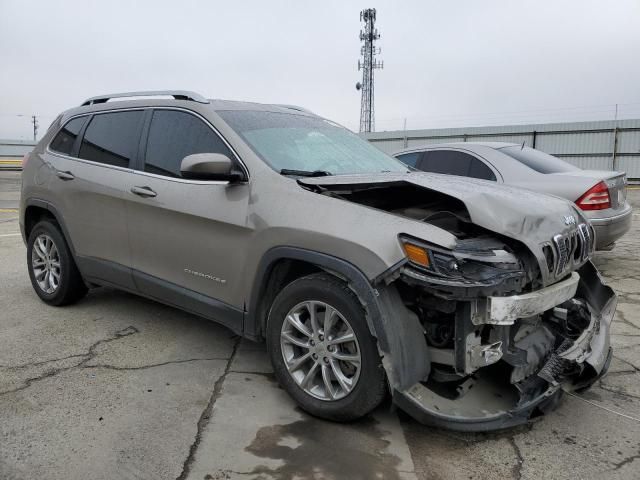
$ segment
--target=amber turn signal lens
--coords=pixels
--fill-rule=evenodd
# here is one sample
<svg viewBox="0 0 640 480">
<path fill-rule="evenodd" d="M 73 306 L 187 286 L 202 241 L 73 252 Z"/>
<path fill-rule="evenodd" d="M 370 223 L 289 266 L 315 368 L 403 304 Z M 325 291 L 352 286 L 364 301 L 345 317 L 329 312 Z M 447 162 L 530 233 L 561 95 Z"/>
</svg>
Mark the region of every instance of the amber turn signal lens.
<svg viewBox="0 0 640 480">
<path fill-rule="evenodd" d="M 429 267 L 430 263 L 429 258 L 427 251 L 423 248 L 409 243 L 404 243 L 403 248 L 408 259 L 412 262 L 421 266 L 425 267 Z"/>
</svg>

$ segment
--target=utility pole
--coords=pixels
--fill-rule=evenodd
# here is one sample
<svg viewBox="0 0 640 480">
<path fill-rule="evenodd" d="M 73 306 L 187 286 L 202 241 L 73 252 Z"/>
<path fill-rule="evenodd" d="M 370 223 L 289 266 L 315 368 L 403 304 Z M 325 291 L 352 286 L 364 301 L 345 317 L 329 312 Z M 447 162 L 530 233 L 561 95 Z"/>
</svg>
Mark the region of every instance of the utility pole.
<svg viewBox="0 0 640 480">
<path fill-rule="evenodd" d="M 383 69 L 383 62 L 376 59 L 376 55 L 380 53 L 380 49 L 375 49 L 375 41 L 379 39 L 380 35 L 375 27 L 376 15 L 376 8 L 371 9 L 365 9 L 360 12 L 360 21 L 365 23 L 364 30 L 360 30 L 360 39 L 363 43 L 361 50 L 361 55 L 362 59 L 358 61 L 358 71 L 362 70 L 362 83 L 358 82 L 355 88 L 361 92 L 360 132 L 370 132 L 375 131 L 374 96 L 374 69 Z"/>
<path fill-rule="evenodd" d="M 36 115 L 32 115 L 33 133 L 33 140 L 35 141 L 37 140 L 38 124 L 37 117 Z"/>
</svg>

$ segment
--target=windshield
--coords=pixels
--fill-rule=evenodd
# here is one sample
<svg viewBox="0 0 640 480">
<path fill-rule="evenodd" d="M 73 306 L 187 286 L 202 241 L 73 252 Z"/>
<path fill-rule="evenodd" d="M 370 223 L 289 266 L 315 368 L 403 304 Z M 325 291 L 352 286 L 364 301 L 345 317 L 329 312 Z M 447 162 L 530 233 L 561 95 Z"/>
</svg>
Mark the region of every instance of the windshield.
<svg viewBox="0 0 640 480">
<path fill-rule="evenodd" d="M 217 112 L 250 146 L 257 155 L 276 171 L 287 170 L 305 172 L 326 172 L 331 175 L 388 172 L 407 172 L 407 166 L 385 154 L 352 132 L 325 119 L 303 115 L 262 111 L 227 110 Z"/>
<path fill-rule="evenodd" d="M 530 168 L 540 173 L 547 174 L 576 171 L 580 169 L 558 158 L 538 150 L 529 147 L 511 146 L 498 149 L 506 154 Z"/>
</svg>

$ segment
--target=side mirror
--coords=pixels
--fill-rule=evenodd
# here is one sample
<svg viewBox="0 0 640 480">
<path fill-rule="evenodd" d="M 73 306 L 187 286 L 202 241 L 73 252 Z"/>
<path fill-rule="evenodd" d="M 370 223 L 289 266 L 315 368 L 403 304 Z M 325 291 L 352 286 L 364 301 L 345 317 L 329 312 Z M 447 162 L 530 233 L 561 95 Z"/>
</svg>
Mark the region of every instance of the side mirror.
<svg viewBox="0 0 640 480">
<path fill-rule="evenodd" d="M 180 169 L 182 177 L 188 179 L 202 180 L 237 181 L 242 180 L 243 176 L 239 171 L 234 170 L 234 166 L 232 160 L 224 154 L 216 153 L 200 153 L 187 156 L 182 160 Z"/>
</svg>

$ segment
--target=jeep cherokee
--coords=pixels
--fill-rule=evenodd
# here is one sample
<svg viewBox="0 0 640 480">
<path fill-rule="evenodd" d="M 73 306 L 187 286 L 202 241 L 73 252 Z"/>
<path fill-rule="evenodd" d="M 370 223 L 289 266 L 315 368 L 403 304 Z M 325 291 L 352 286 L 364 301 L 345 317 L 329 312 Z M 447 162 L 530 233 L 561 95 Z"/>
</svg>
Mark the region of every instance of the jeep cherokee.
<svg viewBox="0 0 640 480">
<path fill-rule="evenodd" d="M 28 271 L 36 294 L 50 306 L 77 302 L 93 286 L 110 286 L 138 294 L 222 323 L 241 336 L 266 343 L 277 380 L 303 409 L 314 415 L 339 421 L 355 419 L 373 410 L 390 391 L 395 403 L 421 422 L 461 430 L 490 430 L 519 424 L 556 406 L 563 391 L 586 389 L 606 372 L 610 360 L 609 331 L 617 300 L 591 262 L 595 232 L 582 213 L 566 200 L 482 181 L 412 171 L 346 129 L 299 107 L 206 99 L 189 91 L 127 93 L 95 97 L 60 115 L 24 163 L 19 223 L 27 246 Z"/>
</svg>

